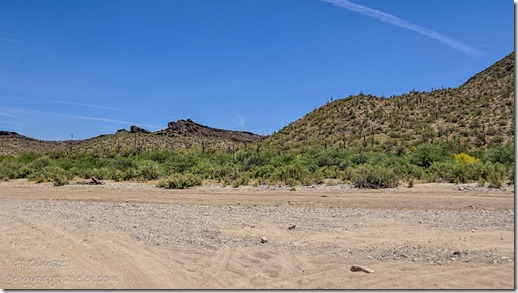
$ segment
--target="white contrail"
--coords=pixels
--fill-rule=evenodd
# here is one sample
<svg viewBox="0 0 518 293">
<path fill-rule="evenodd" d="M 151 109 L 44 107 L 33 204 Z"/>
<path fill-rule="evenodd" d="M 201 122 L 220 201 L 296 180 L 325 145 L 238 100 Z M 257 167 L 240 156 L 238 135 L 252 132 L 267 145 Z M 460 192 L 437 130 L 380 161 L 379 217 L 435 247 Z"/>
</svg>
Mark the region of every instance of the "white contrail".
<svg viewBox="0 0 518 293">
<path fill-rule="evenodd" d="M 158 129 L 162 128 L 159 126 L 147 124 L 139 124 L 134 122 L 128 121 L 119 120 L 103 118 L 99 117 L 84 116 L 78 115 L 74 115 L 57 113 L 53 113 L 53 114 L 66 117 L 77 119 L 87 120 L 111 123 L 129 125 L 137 125 L 137 124 L 144 127 L 150 127 Z"/>
<path fill-rule="evenodd" d="M 395 16 L 387 13 L 364 6 L 354 3 L 348 0 L 321 0 L 321 1 L 333 4 L 340 7 L 368 16 L 393 25 L 417 32 L 418 33 L 430 37 L 458 50 L 470 55 L 478 55 L 482 52 L 461 42 L 437 32 L 406 21 Z"/>
<path fill-rule="evenodd" d="M 37 101 L 54 103 L 68 105 L 94 108 L 114 111 L 121 112 L 152 116 L 159 117 L 169 117 L 164 115 L 145 112 L 139 111 L 130 110 L 105 106 L 100 105 L 66 101 L 58 100 L 47 99 L 33 98 L 19 97 L 0 95 L 0 97 L 5 98 L 19 100 Z"/>
<path fill-rule="evenodd" d="M 134 125 L 138 125 L 144 127 L 150 127 L 158 130 L 163 127 L 149 124 L 138 123 L 130 121 L 126 121 L 99 117 L 86 116 L 69 114 L 59 113 L 39 110 L 35 110 L 20 108 L 4 107 L 0 107 L 0 111 L 5 111 L 5 112 L 0 112 L 0 115 L 19 119 L 20 120 L 28 120 L 20 117 L 22 116 L 26 117 L 30 117 L 34 115 L 44 115 L 49 116 L 51 115 L 77 119 L 95 121 L 104 122 L 113 124 Z M 11 114 L 4 113 L 6 112 L 15 113 L 21 115 L 18 116 Z"/>
<path fill-rule="evenodd" d="M 239 121 L 238 120 L 238 124 L 241 128 L 245 128 L 246 124 L 245 125 L 245 120 L 242 116 L 238 115 L 237 116 L 237 117 Z"/>
</svg>

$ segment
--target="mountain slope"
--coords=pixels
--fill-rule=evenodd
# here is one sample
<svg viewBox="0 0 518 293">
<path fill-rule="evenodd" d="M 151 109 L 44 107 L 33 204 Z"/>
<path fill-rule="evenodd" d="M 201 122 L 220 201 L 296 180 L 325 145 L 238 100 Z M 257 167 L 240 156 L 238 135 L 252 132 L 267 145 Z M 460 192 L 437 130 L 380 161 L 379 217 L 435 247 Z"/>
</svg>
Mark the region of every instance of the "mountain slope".
<svg viewBox="0 0 518 293">
<path fill-rule="evenodd" d="M 475 75 L 458 88 L 441 89 L 430 92 L 420 92 L 414 91 L 387 99 L 363 94 L 340 99 L 327 104 L 307 114 L 302 118 L 290 124 L 271 136 L 265 138 L 254 133 L 216 129 L 196 123 L 189 119 L 169 122 L 167 128 L 153 133 L 133 125 L 129 131 L 121 130 L 114 134 L 104 135 L 84 140 L 51 142 L 32 139 L 12 132 L 0 132 L 0 154 L 19 154 L 25 152 L 40 152 L 77 150 L 102 154 L 126 154 L 157 149 L 178 150 L 195 147 L 201 149 L 209 148 L 220 149 L 228 149 L 237 147 L 243 144 L 256 143 L 263 149 L 304 151 L 319 148 L 329 148 L 344 149 L 354 152 L 368 150 L 379 152 L 403 152 L 413 146 L 423 143 L 432 143 L 443 141 L 470 148 L 478 148 L 514 141 L 514 127 L 515 61 L 513 52 L 485 70 Z"/>
<path fill-rule="evenodd" d="M 247 132 L 225 130 L 213 128 L 196 123 L 189 119 L 168 123 L 168 128 L 153 133 L 137 126 L 131 126 L 130 131 L 123 129 L 119 130 L 114 134 L 108 134 L 82 140 L 66 141 L 44 141 L 31 138 L 12 132 L 0 131 L 0 154 L 15 155 L 28 152 L 35 152 L 39 153 L 81 151 L 96 154 L 102 156 L 119 154 L 124 155 L 155 150 L 163 150 L 178 151 L 190 148 L 208 149 L 209 148 L 223 150 L 231 149 L 243 144 L 260 140 L 262 136 Z"/>
<path fill-rule="evenodd" d="M 302 118 L 290 124 L 261 142 L 262 147 L 282 150 L 297 149 L 301 151 L 316 148 L 340 148 L 355 151 L 363 149 L 386 152 L 400 151 L 424 142 L 448 141 L 452 143 L 469 147 L 484 147 L 494 144 L 514 141 L 514 52 L 490 67 L 469 79 L 466 83 L 455 89 L 442 89 L 429 92 L 419 92 L 415 91 L 388 99 L 363 94 L 340 99 L 327 104 L 309 113 Z"/>
</svg>

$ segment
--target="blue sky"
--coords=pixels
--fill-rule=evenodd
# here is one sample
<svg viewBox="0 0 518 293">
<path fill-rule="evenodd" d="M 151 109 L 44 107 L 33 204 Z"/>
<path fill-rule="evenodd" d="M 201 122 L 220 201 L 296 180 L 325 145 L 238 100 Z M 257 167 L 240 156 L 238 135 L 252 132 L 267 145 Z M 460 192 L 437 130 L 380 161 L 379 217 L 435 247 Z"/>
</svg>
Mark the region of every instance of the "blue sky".
<svg viewBox="0 0 518 293">
<path fill-rule="evenodd" d="M 188 118 L 213 127 L 270 134 L 326 103 L 329 98 L 338 98 L 362 92 L 387 97 L 413 90 L 428 91 L 434 88 L 459 86 L 469 78 L 514 51 L 514 3 L 509 0 L 353 0 L 86 0 L 0 0 L 0 130 L 14 131 L 31 137 L 50 140 L 84 139 L 135 125 L 154 131 L 166 128 L 167 122 Z"/>
</svg>

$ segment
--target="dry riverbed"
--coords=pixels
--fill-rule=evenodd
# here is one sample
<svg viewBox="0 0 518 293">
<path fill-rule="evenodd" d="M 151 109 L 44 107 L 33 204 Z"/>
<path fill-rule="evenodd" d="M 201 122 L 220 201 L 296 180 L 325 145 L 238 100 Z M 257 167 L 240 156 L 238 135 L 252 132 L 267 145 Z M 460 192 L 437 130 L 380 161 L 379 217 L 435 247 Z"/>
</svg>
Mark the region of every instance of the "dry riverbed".
<svg viewBox="0 0 518 293">
<path fill-rule="evenodd" d="M 154 183 L 109 183 L 97 186 L 73 185 L 54 187 L 50 184 L 34 184 L 21 179 L 0 183 L 0 277 L 2 288 L 270 288 L 453 288 L 514 289 L 514 186 L 497 189 L 480 188 L 475 185 L 419 184 L 414 187 L 383 190 L 357 190 L 348 185 L 299 187 L 294 192 L 287 187 L 202 187 L 179 191 L 155 188 Z M 363 266 L 375 272 L 351 271 L 353 265 Z"/>
</svg>

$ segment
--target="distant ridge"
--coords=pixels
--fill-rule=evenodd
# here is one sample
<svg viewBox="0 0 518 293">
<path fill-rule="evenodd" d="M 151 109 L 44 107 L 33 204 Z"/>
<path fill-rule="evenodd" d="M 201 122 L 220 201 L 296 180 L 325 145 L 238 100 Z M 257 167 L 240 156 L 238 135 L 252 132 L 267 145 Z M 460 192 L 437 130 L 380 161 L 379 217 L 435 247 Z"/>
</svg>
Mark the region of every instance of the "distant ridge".
<svg viewBox="0 0 518 293">
<path fill-rule="evenodd" d="M 222 138 L 227 139 L 238 142 L 252 142 L 258 140 L 262 138 L 262 136 L 249 132 L 226 130 L 209 127 L 195 122 L 190 119 L 185 120 L 181 119 L 175 122 L 169 122 L 167 128 L 154 133 L 159 135 L 176 136 L 194 136 L 210 138 Z"/>
<path fill-rule="evenodd" d="M 190 119 L 167 123 L 167 128 L 154 132 L 133 125 L 129 130 L 122 129 L 113 134 L 101 135 L 90 139 L 69 141 L 46 141 L 29 138 L 14 132 L 0 131 L 0 154 L 19 154 L 25 152 L 34 152 L 76 149 L 92 152 L 133 153 L 136 144 L 140 150 L 170 149 L 176 150 L 194 147 L 202 148 L 231 149 L 242 144 L 255 143 L 265 150 L 288 150 L 303 151 L 318 148 L 332 148 L 353 151 L 369 151 L 386 153 L 405 152 L 417 144 L 444 142 L 467 148 L 484 148 L 497 144 L 514 143 L 515 52 L 470 78 L 462 85 L 457 88 L 440 89 L 429 92 L 420 92 L 414 91 L 387 99 L 365 94 L 354 95 L 328 103 L 297 120 L 270 136 L 266 137 L 248 132 L 217 129 L 197 123 Z"/>
<path fill-rule="evenodd" d="M 496 144 L 514 142 L 515 57 L 513 52 L 493 65 L 470 78 L 467 82 L 455 89 L 440 89 L 429 92 L 420 92 L 414 91 L 387 99 L 365 94 L 355 95 L 333 101 L 307 114 L 302 118 L 291 123 L 260 143 L 266 148 L 275 149 L 303 149 L 325 148 L 346 149 L 354 151 L 369 150 L 376 152 L 384 152 L 407 151 L 410 147 L 423 143 L 433 143 L 442 141 L 473 148 L 485 147 Z"/>
<path fill-rule="evenodd" d="M 21 135 L 15 132 L 5 131 L 0 131 L 0 136 L 16 137 L 21 137 Z"/>
</svg>

